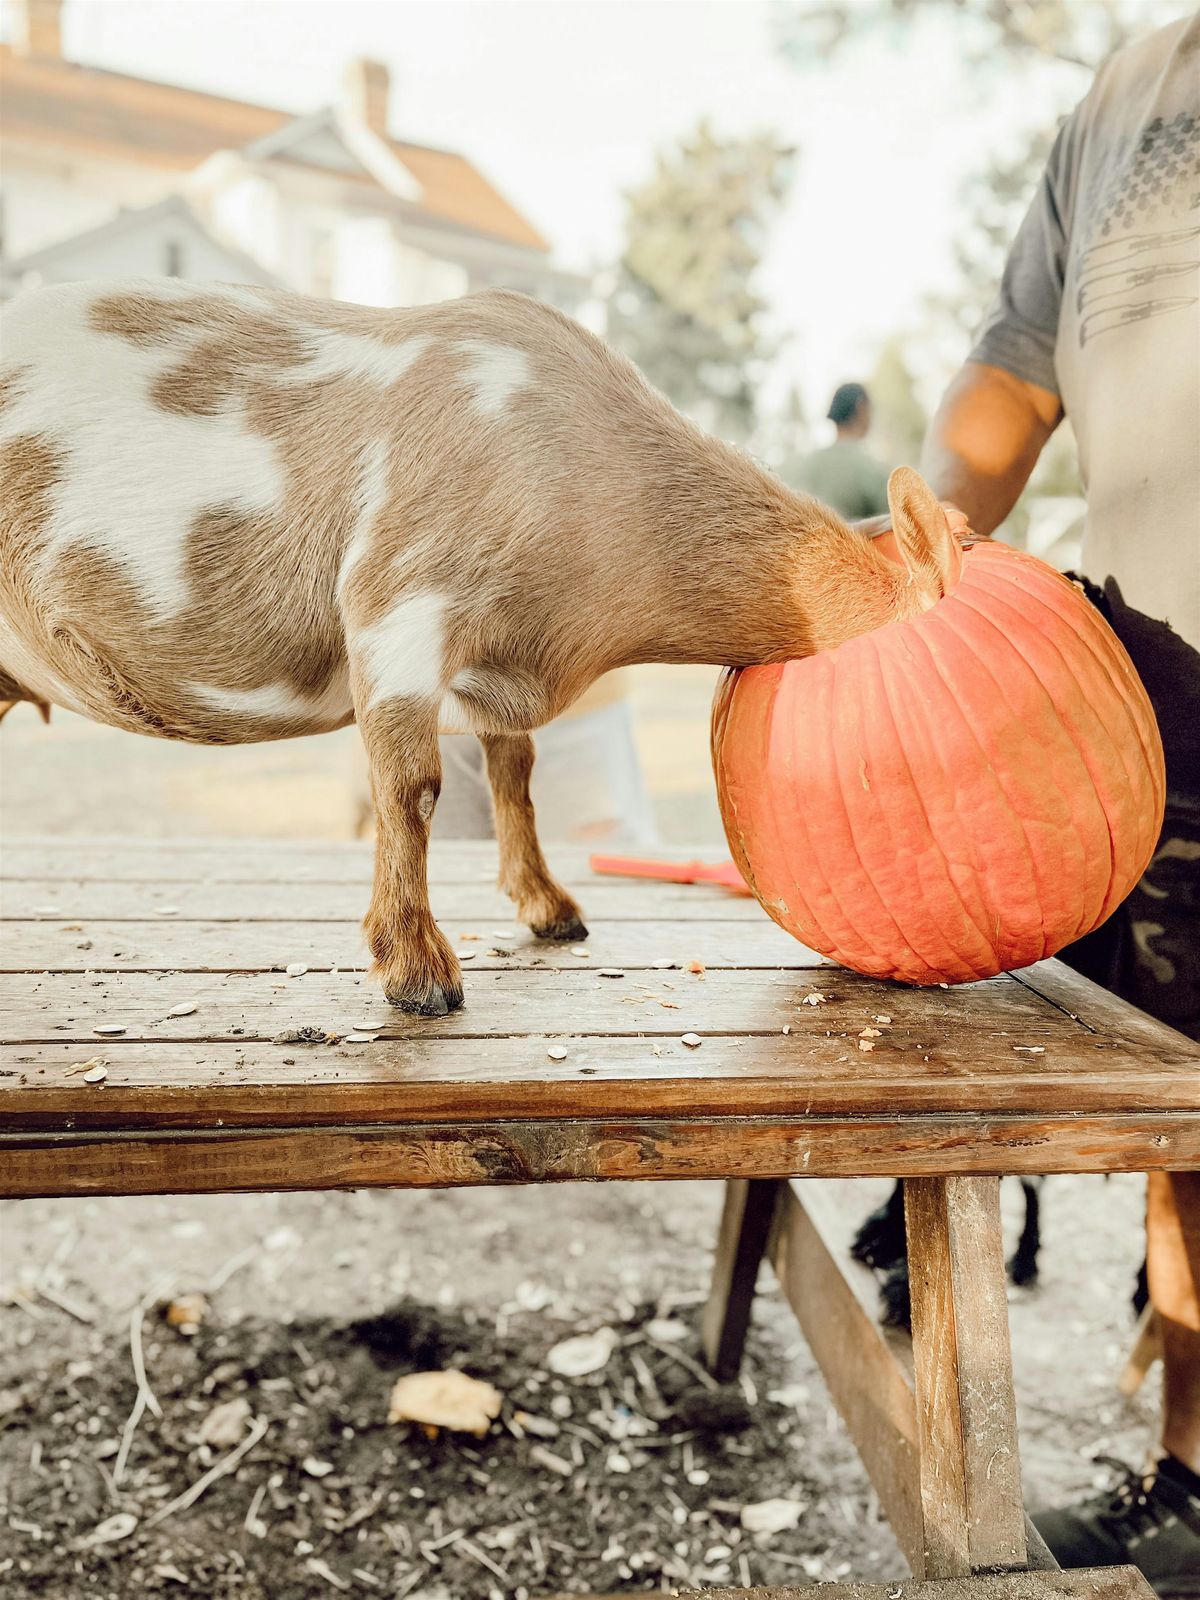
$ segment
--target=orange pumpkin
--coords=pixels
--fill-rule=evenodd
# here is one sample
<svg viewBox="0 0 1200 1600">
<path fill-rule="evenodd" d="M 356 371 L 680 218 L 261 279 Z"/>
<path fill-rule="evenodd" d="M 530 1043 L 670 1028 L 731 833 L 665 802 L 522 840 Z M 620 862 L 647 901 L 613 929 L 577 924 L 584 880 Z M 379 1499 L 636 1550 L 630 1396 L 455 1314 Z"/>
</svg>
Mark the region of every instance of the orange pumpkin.
<svg viewBox="0 0 1200 1600">
<path fill-rule="evenodd" d="M 1042 561 L 1001 544 L 981 543 L 941 560 L 944 595 L 913 619 L 890 623 L 824 654 L 724 674 L 714 705 L 713 754 L 723 820 L 734 858 L 759 901 L 775 920 L 807 945 L 862 973 L 919 984 L 966 982 L 1037 962 L 1100 925 L 1126 896 L 1150 861 L 1162 822 L 1165 787 L 1162 747 L 1152 709 L 1131 662 L 1111 629 L 1072 583 Z M 908 473 L 908 505 L 891 502 L 902 555 L 930 556 L 918 523 L 937 505 L 915 474 Z"/>
</svg>

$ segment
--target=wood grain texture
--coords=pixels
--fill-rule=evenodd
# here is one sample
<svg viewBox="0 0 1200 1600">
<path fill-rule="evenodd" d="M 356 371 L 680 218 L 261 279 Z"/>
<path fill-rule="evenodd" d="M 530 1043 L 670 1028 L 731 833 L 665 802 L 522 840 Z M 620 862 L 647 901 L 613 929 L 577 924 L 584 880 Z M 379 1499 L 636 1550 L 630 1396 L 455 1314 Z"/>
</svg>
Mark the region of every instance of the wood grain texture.
<svg viewBox="0 0 1200 1600">
<path fill-rule="evenodd" d="M 820 1184 L 791 1183 L 785 1187 L 772 1244 L 772 1263 L 784 1293 L 817 1360 L 831 1396 L 860 1455 L 898 1541 L 912 1563 L 919 1558 L 923 1543 L 919 1481 L 916 1413 L 912 1387 L 878 1323 L 874 1302 L 864 1303 L 830 1223 L 828 1201 Z"/>
<path fill-rule="evenodd" d="M 281 971 L 289 963 L 302 962 L 314 969 L 366 970 L 370 960 L 357 921 L 182 923 L 174 919 L 139 922 L 80 921 L 70 917 L 61 920 L 0 922 L 0 971 Z M 645 969 L 658 959 L 732 969 L 829 967 L 817 956 L 801 947 L 764 917 L 756 922 L 639 920 L 591 922 L 587 944 L 589 965 Z M 474 949 L 476 970 L 555 969 L 578 971 L 585 963 L 566 946 L 535 940 L 528 930 L 510 921 L 473 918 L 444 920 L 442 927 L 453 946 Z M 493 927 L 511 930 L 502 941 L 491 933 Z M 497 945 L 512 954 L 499 959 L 490 953 Z"/>
<path fill-rule="evenodd" d="M 132 882 L 116 879 L 34 879 L 7 881 L 0 909 L 0 920 L 63 920 L 146 921 L 165 915 L 182 922 L 361 922 L 369 896 L 368 883 L 258 882 Z M 596 877 L 572 886 L 591 921 L 644 920 L 768 922 L 756 901 L 702 885 L 687 885 Z M 437 920 L 471 921 L 486 935 L 492 927 L 509 927 L 529 936 L 514 918 L 513 902 L 487 879 L 476 883 L 433 883 L 430 900 Z M 792 950 L 804 948 L 789 940 Z"/>
<path fill-rule="evenodd" d="M 974 1570 L 1023 1567 L 1027 1559 L 1012 1374 L 998 1179 L 954 1177 L 906 1179 L 905 1193 L 923 1531 L 922 1549 L 910 1556 L 920 1576 L 948 1578 L 970 1575 Z"/>
<path fill-rule="evenodd" d="M 770 1180 L 729 1180 L 726 1185 L 710 1290 L 702 1319 L 701 1340 L 707 1367 L 722 1382 L 732 1382 L 740 1369 L 760 1266 L 767 1250 L 783 1193 L 783 1184 Z"/>
<path fill-rule="evenodd" d="M 1155 1600 L 1149 1584 L 1131 1567 L 1005 1573 L 946 1580 L 912 1581 L 891 1584 L 831 1583 L 819 1585 L 820 1600 Z M 676 1600 L 814 1600 L 814 1585 L 742 1589 L 722 1588 L 680 1592 Z"/>
<path fill-rule="evenodd" d="M 0 990 L 0 1124 L 10 1192 L 120 1191 L 127 1136 L 141 1153 L 128 1171 L 143 1192 L 172 1188 L 170 1142 L 177 1140 L 175 1187 L 208 1189 L 545 1180 L 572 1177 L 791 1176 L 801 1174 L 1094 1171 L 1200 1166 L 1200 1049 L 1048 965 L 1031 974 L 953 990 L 900 989 L 823 965 L 766 920 L 725 915 L 743 903 L 696 886 L 715 914 L 701 919 L 649 915 L 692 889 L 634 881 L 601 885 L 629 917 L 597 923 L 587 961 L 528 938 L 507 917 L 446 924 L 469 951 L 467 1009 L 447 1019 L 411 1019 L 390 1010 L 363 971 L 357 920 L 321 919 L 367 882 L 369 848 L 217 842 L 87 842 L 8 846 L 4 863 L 31 918 L 5 922 Z M 491 900 L 495 847 L 465 844 L 435 851 L 437 892 Z M 311 905 L 314 921 L 248 920 L 257 903 L 264 914 Z M 278 1035 L 308 1026 L 338 1043 L 274 1044 Z M 189 889 L 202 888 L 216 920 L 188 920 Z M 87 1086 L 73 1066 L 102 1055 L 106 1082 Z M 569 878 L 587 875 L 586 856 L 574 850 L 557 862 Z M 83 903 L 119 913 L 109 921 L 65 914 Z M 349 1029 L 379 1034 L 374 1043 L 345 1044 Z M 29 1144 L 48 1134 L 72 1135 L 74 1144 Z M 295 961 L 312 970 L 291 980 L 280 969 Z M 696 1051 L 679 1042 L 685 1030 L 703 1037 Z M 678 970 L 652 971 L 654 960 L 675 960 Z M 596 968 L 612 965 L 624 975 L 604 980 Z"/>
<path fill-rule="evenodd" d="M 1172 1134 L 1149 1134 L 1145 1117 L 1086 1117 L 1058 1126 L 1041 1118 L 965 1114 L 874 1119 L 858 1117 L 757 1118 L 753 1117 L 616 1119 L 605 1117 L 443 1123 L 424 1119 L 414 1126 L 371 1124 L 162 1131 L 0 1132 L 0 1196 L 21 1197 L 78 1194 L 240 1192 L 365 1187 L 436 1187 L 567 1181 L 880 1176 L 1168 1170 L 1200 1164 L 1200 1116 L 1171 1120 Z"/>
</svg>

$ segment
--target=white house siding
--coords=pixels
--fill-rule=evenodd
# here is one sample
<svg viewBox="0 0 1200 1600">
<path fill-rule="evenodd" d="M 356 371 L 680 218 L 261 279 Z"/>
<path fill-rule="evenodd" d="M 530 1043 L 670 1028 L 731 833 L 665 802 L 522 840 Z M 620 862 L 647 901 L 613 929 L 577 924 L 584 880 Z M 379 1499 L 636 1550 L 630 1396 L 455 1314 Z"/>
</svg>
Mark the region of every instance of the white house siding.
<svg viewBox="0 0 1200 1600">
<path fill-rule="evenodd" d="M 3 204 L 4 254 L 9 258 L 22 256 L 109 221 L 122 208 L 138 208 L 155 203 L 180 188 L 180 174 L 133 163 L 126 164 L 65 152 L 60 156 L 7 139 L 0 169 L 0 198 Z"/>
</svg>

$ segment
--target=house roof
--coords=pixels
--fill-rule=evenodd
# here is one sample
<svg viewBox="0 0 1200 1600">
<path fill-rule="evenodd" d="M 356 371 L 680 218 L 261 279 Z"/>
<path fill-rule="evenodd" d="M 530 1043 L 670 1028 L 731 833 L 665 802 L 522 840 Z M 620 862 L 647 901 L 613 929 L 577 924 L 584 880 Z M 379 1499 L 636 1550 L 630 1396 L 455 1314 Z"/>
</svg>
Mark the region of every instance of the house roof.
<svg viewBox="0 0 1200 1600">
<path fill-rule="evenodd" d="M 159 202 L 145 207 L 126 209 L 104 223 L 73 235 L 6 263 L 5 270 L 16 281 L 26 272 L 39 271 L 85 252 L 97 244 L 155 226 L 161 222 L 173 223 L 174 229 L 204 239 L 211 248 L 225 257 L 237 274 L 237 281 L 276 287 L 279 281 L 254 259 L 212 235 L 182 196 L 172 195 Z"/>
<path fill-rule="evenodd" d="M 75 148 L 99 156 L 183 171 L 191 170 L 219 150 L 240 148 L 262 139 L 294 120 L 292 113 L 55 59 L 27 57 L 0 45 L 0 138 Z M 456 153 L 388 139 L 391 148 L 422 189 L 419 209 L 431 220 L 443 220 L 532 250 L 547 251 L 548 243 L 466 158 Z"/>
</svg>

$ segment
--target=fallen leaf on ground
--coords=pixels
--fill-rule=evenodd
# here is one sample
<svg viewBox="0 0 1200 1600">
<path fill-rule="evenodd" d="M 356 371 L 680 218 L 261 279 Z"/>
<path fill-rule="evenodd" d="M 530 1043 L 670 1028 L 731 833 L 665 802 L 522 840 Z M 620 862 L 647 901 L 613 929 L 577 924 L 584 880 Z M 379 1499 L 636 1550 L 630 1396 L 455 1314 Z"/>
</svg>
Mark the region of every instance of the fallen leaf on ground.
<svg viewBox="0 0 1200 1600">
<path fill-rule="evenodd" d="M 426 1430 L 444 1428 L 483 1437 L 501 1408 L 502 1396 L 495 1387 L 455 1369 L 410 1374 L 399 1379 L 392 1389 L 389 1401 L 388 1421 L 394 1423 L 409 1421 L 422 1425 Z"/>
</svg>

